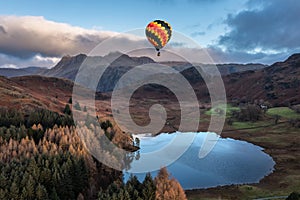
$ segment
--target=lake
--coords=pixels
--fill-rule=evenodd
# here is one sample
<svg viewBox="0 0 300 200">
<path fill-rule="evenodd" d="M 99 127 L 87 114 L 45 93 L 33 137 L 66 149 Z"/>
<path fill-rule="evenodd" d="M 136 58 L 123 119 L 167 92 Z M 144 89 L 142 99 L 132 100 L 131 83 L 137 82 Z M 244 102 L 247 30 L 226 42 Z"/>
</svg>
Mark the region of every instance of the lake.
<svg viewBox="0 0 300 200">
<path fill-rule="evenodd" d="M 178 180 L 184 189 L 193 189 L 206 188 L 224 185 L 254 183 L 258 182 L 265 176 L 273 172 L 275 163 L 273 159 L 267 154 L 263 152 L 263 148 L 244 141 L 241 141 L 228 138 L 219 138 L 216 144 L 210 153 L 205 157 L 200 159 L 198 156 L 199 154 L 199 150 L 205 139 L 207 134 L 215 134 L 213 133 L 197 133 L 193 142 L 180 158 L 167 167 L 168 171 L 174 178 Z M 143 160 L 143 154 L 159 150 L 172 141 L 177 134 L 196 134 L 194 133 L 183 133 L 177 132 L 172 134 L 166 134 L 164 133 L 154 137 L 144 135 L 138 136 L 140 140 L 140 156 L 139 160 L 134 160 L 131 164 L 132 168 L 146 163 L 157 162 L 164 158 L 159 158 L 151 160 Z M 142 182 L 146 173 L 133 173 Z M 124 171 L 124 176 L 125 182 L 129 177 L 131 172 Z M 151 173 L 153 177 L 157 175 L 157 171 L 152 171 Z M 174 145 L 174 150 L 176 150 L 176 144 Z"/>
</svg>

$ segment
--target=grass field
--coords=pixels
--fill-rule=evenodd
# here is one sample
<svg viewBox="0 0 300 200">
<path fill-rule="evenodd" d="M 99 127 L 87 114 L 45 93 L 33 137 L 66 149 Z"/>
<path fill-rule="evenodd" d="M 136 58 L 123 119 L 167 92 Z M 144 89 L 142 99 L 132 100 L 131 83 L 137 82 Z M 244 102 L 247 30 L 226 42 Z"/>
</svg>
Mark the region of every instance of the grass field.
<svg viewBox="0 0 300 200">
<path fill-rule="evenodd" d="M 230 116 L 232 112 L 233 111 L 237 111 L 241 109 L 239 107 L 235 107 L 230 104 L 220 104 L 216 106 L 205 112 L 206 115 L 219 115 L 218 110 L 225 110 L 226 108 L 226 116 Z"/>
<path fill-rule="evenodd" d="M 293 119 L 297 118 L 300 119 L 300 114 L 295 112 L 295 111 L 287 107 L 274 107 L 276 108 L 272 108 L 268 109 L 267 114 L 270 115 L 274 116 L 275 115 L 279 115 L 281 117 L 289 119 Z"/>
<path fill-rule="evenodd" d="M 235 121 L 237 122 L 233 122 L 233 125 L 232 123 L 233 128 L 238 129 L 242 129 L 251 128 L 255 129 L 257 127 L 269 125 L 272 122 L 265 121 L 249 122 L 241 122 Z"/>
</svg>

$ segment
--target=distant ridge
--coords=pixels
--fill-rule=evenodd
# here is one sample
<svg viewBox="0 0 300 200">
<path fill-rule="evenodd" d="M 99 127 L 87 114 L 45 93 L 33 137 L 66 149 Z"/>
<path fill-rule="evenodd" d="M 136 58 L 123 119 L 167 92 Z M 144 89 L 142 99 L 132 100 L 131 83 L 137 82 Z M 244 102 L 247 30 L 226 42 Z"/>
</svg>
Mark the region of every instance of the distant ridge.
<svg viewBox="0 0 300 200">
<path fill-rule="evenodd" d="M 277 62 L 270 66 L 258 71 L 254 72 L 249 71 L 230 75 L 224 78 L 228 100 L 240 99 L 244 99 L 245 101 L 252 100 L 256 100 L 263 99 L 273 103 L 277 105 L 286 106 L 300 104 L 300 53 L 292 55 L 282 62 Z"/>
<path fill-rule="evenodd" d="M 114 61 L 111 66 L 116 68 L 120 67 L 131 68 L 138 65 L 149 63 L 154 63 L 155 61 L 148 57 L 131 57 L 125 54 L 118 52 L 112 52 L 105 56 L 88 57 L 88 56 L 84 54 L 80 54 L 73 56 L 68 55 L 63 57 L 53 68 L 49 69 L 38 67 L 31 67 L 19 69 L 0 68 L 0 75 L 8 77 L 13 77 L 29 75 L 37 75 L 37 74 L 46 76 L 68 78 L 66 79 L 74 80 L 79 68 L 83 62 L 86 58 L 93 59 L 95 63 L 100 61 L 107 60 L 111 58 L 120 57 Z M 239 72 L 251 70 L 258 70 L 267 67 L 267 65 L 257 64 L 237 64 L 233 63 L 231 64 L 218 64 L 217 66 L 219 70 L 222 75 L 226 75 Z M 161 63 L 170 66 L 179 71 L 182 71 L 193 66 L 189 63 L 181 62 L 174 62 L 170 61 Z"/>
<path fill-rule="evenodd" d="M 11 68 L 0 68 L 0 75 L 10 78 L 11 77 L 23 76 L 30 75 L 35 75 L 40 74 L 47 70 L 47 69 L 39 67 L 28 67 L 24 68 L 17 69 Z"/>
<path fill-rule="evenodd" d="M 223 77 L 226 90 L 227 99 L 230 103 L 234 101 L 243 102 L 264 100 L 269 102 L 275 106 L 286 106 L 300 104 L 300 54 L 293 54 L 286 60 L 282 62 L 277 62 L 270 66 L 259 70 L 239 72 L 227 75 Z M 0 106 L 11 107 L 17 109 L 21 108 L 25 111 L 33 107 L 39 107 L 48 108 L 57 112 L 61 112 L 66 103 L 72 95 L 73 86 L 73 82 L 67 79 L 54 77 L 50 77 L 35 75 L 25 76 L 10 78 L 0 76 Z M 110 70 L 104 74 L 104 84 L 98 87 L 103 91 L 110 91 L 116 82 L 133 64 L 149 62 L 155 62 L 147 58 L 137 58 L 129 59 L 127 55 L 122 55 L 119 61 L 114 64 L 117 66 L 112 66 Z M 180 63 L 180 69 L 185 69 L 180 72 L 190 81 L 200 101 L 205 102 L 209 102 L 209 95 L 205 83 L 193 67 Z M 76 64 L 83 61 L 84 55 L 76 57 L 65 57 L 60 64 L 57 64 L 55 70 L 63 70 L 68 63 L 70 68 Z M 144 92 L 164 97 L 170 97 L 169 93 L 156 86 L 149 86 L 144 88 Z M 127 63 L 126 66 L 119 66 L 119 62 L 124 63 L 121 59 L 125 59 Z M 31 68 L 33 71 L 39 68 Z M 172 74 L 166 76 L 172 78 Z M 99 57 L 93 59 L 104 59 Z M 170 62 L 169 66 L 174 66 Z M 143 92 L 143 97 L 146 95 Z"/>
</svg>

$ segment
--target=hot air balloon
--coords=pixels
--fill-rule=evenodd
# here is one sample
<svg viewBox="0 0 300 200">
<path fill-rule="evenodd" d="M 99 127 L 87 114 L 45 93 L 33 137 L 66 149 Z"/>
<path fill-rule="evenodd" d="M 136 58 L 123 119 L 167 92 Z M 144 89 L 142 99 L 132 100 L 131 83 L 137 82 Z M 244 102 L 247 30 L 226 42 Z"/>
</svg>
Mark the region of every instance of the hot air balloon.
<svg viewBox="0 0 300 200">
<path fill-rule="evenodd" d="M 160 56 L 160 49 L 164 47 L 167 44 L 171 37 L 172 33 L 172 29 L 169 23 L 165 21 L 160 20 L 156 20 L 151 22 L 146 26 L 145 33 L 149 41 L 156 49 L 158 51 L 157 56 Z"/>
</svg>

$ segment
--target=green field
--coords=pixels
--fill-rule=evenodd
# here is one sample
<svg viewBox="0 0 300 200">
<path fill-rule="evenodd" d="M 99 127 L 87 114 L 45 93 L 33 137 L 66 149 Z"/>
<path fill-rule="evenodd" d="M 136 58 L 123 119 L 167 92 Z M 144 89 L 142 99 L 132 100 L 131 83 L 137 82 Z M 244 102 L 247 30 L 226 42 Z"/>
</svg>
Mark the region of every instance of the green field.
<svg viewBox="0 0 300 200">
<path fill-rule="evenodd" d="M 239 107 L 235 107 L 230 104 L 220 104 L 218 105 L 213 108 L 212 108 L 205 112 L 206 115 L 219 115 L 218 110 L 225 110 L 226 108 L 226 116 L 230 116 L 232 112 L 233 111 L 237 111 L 241 109 Z"/>
<path fill-rule="evenodd" d="M 300 119 L 300 114 L 295 112 L 295 111 L 287 107 L 274 107 L 276 108 L 271 108 L 267 110 L 267 114 L 270 115 L 274 116 L 275 115 L 279 115 L 281 117 L 289 119 L 293 119 L 297 118 Z"/>
<path fill-rule="evenodd" d="M 271 123 L 267 121 L 248 122 L 241 122 L 235 121 L 237 122 L 233 122 L 232 126 L 236 129 L 244 129 L 251 128 L 255 129 L 256 127 L 260 128 L 259 127 L 268 125 Z"/>
</svg>

